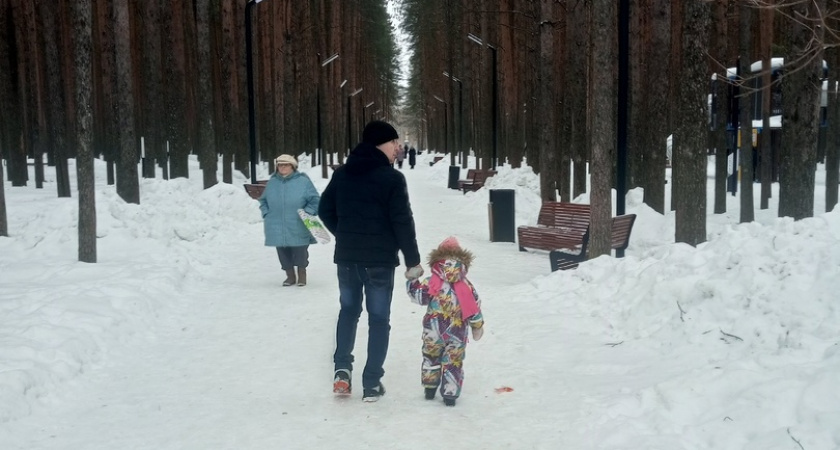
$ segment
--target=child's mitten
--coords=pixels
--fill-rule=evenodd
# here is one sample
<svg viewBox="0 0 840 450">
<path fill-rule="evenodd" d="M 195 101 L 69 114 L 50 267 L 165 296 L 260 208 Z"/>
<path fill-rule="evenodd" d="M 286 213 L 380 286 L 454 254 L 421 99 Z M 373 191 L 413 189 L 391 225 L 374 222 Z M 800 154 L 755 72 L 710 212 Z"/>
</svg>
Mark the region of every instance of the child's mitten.
<svg viewBox="0 0 840 450">
<path fill-rule="evenodd" d="M 484 331 L 483 327 L 479 328 L 473 328 L 472 331 L 473 339 L 477 341 L 479 341 L 483 335 L 483 331 Z"/>
</svg>

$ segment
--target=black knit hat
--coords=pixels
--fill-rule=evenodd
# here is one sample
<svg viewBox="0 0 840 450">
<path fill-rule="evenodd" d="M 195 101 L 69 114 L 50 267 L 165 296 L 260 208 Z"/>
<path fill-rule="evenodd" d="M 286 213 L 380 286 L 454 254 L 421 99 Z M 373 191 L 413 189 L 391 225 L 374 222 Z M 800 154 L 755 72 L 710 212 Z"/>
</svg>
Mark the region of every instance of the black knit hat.
<svg viewBox="0 0 840 450">
<path fill-rule="evenodd" d="M 362 136 L 362 141 L 376 146 L 399 138 L 397 131 L 389 124 L 383 121 L 371 121 L 364 128 Z"/>
</svg>

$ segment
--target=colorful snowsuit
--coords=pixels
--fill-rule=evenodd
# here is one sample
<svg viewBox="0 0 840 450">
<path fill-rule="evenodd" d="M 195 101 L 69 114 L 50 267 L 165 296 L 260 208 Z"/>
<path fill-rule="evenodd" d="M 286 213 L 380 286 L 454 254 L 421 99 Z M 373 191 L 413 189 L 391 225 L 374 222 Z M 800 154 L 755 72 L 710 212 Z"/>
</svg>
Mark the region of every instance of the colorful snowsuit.
<svg viewBox="0 0 840 450">
<path fill-rule="evenodd" d="M 427 306 L 427 311 L 423 319 L 423 343 L 422 347 L 423 361 L 421 371 L 422 384 L 427 388 L 435 388 L 439 386 L 442 398 L 459 398 L 463 382 L 463 363 L 468 332 L 467 325 L 476 330 L 484 325 L 483 315 L 480 311 L 480 301 L 474 286 L 466 279 L 467 269 L 472 257 L 471 253 L 458 249 L 436 249 L 430 256 L 431 271 L 445 281 L 439 291 L 431 296 L 429 289 L 430 279 L 407 281 L 408 292 L 413 302 Z M 462 311 L 453 284 L 461 281 L 465 282 L 472 291 L 479 308 L 479 312 L 466 319 L 462 318 Z"/>
</svg>

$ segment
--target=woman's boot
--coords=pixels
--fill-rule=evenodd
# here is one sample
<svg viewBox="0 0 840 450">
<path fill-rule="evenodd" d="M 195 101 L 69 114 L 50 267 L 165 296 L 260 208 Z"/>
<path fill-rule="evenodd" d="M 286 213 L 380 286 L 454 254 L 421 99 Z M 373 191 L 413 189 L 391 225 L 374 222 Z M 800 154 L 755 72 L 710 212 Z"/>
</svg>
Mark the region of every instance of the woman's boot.
<svg viewBox="0 0 840 450">
<path fill-rule="evenodd" d="M 285 270 L 287 277 L 285 281 L 283 282 L 283 286 L 291 286 L 295 284 L 296 282 L 296 278 L 294 268 L 290 269 Z"/>
<path fill-rule="evenodd" d="M 297 283 L 298 286 L 305 286 L 307 282 L 307 277 L 306 268 L 300 267 L 298 267 L 298 271 L 297 272 L 298 276 Z"/>
</svg>

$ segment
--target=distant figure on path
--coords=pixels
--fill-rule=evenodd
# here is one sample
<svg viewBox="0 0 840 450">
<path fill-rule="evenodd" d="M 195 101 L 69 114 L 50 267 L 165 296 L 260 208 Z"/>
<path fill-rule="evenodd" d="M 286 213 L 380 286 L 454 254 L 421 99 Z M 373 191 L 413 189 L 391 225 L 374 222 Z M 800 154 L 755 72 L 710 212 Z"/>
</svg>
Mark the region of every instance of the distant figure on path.
<svg viewBox="0 0 840 450">
<path fill-rule="evenodd" d="M 414 169 L 414 167 L 416 164 L 416 158 L 417 152 L 416 150 L 413 146 L 409 148 L 408 154 L 408 158 L 410 169 Z"/>
</svg>

